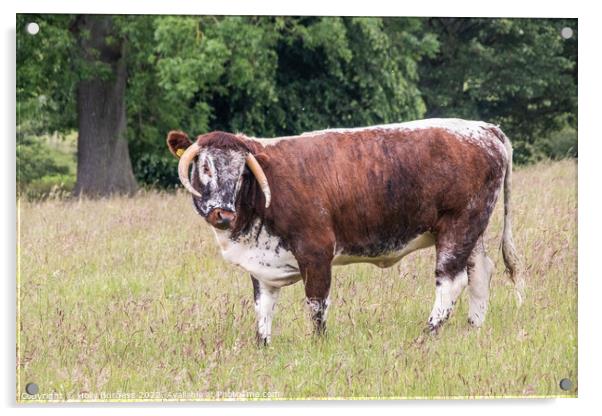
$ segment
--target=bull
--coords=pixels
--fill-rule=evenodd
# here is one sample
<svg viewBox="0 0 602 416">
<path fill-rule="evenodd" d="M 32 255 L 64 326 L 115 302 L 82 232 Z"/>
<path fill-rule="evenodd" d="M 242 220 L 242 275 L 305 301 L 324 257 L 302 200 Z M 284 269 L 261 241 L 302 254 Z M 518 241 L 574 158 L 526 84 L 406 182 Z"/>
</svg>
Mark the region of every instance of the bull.
<svg viewBox="0 0 602 416">
<path fill-rule="evenodd" d="M 511 205 L 512 145 L 498 126 L 484 122 L 455 119 L 429 119 L 361 128 L 322 130 L 289 137 L 263 139 L 217 131 L 201 135 L 192 143 L 182 131 L 171 131 L 167 138 L 168 148 L 179 160 L 178 170 L 181 183 L 191 194 L 194 208 L 211 226 L 224 258 L 249 272 L 252 280 L 257 321 L 257 341 L 267 345 L 271 339 L 274 310 L 281 288 L 302 280 L 315 334 L 325 333 L 333 266 L 363 262 L 389 268 L 411 252 L 433 246 L 436 250 L 435 283 L 435 301 L 426 326 L 427 331 L 436 332 L 449 317 L 460 294 L 467 286 L 469 294 L 468 322 L 475 327 L 482 326 L 487 312 L 493 263 L 486 253 L 483 237 L 501 189 L 504 188 L 504 223 L 502 241 L 503 260 L 520 298 L 522 280 L 518 273 L 518 260 L 511 232 Z"/>
</svg>

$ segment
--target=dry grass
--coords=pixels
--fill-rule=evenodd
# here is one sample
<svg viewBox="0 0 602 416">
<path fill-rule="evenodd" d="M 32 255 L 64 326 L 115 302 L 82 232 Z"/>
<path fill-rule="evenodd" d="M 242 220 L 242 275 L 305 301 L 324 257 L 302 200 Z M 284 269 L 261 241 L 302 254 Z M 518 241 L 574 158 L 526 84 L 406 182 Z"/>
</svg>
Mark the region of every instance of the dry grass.
<svg viewBox="0 0 602 416">
<path fill-rule="evenodd" d="M 281 398 L 336 397 L 412 397 L 457 396 L 576 395 L 576 389 L 565 393 L 558 388 L 559 379 L 567 377 L 577 384 L 577 332 L 576 162 L 562 161 L 516 170 L 514 177 L 515 239 L 526 268 L 527 296 L 523 308 L 516 308 L 511 285 L 503 274 L 499 243 L 501 236 L 501 203 L 487 234 L 489 253 L 496 264 L 489 317 L 483 328 L 475 330 L 468 328 L 466 292 L 449 322 L 437 336 L 420 336 L 434 299 L 434 252 L 430 249 L 411 255 L 393 268 L 382 270 L 365 264 L 335 268 L 328 337 L 320 342 L 312 338 L 304 310 L 302 283 L 283 289 L 275 321 L 273 346 L 258 350 L 254 343 L 254 316 L 251 280 L 246 273 L 222 260 L 208 226 L 194 213 L 188 195 L 156 193 L 97 201 L 48 201 L 40 203 L 20 202 L 20 308 L 18 362 L 19 399 L 26 383 L 36 381 L 44 398 L 76 399 L 102 398 L 101 393 L 122 392 L 133 398 L 177 398 L 173 393 L 193 392 L 201 397 L 214 398 L 225 392 L 271 392 Z"/>
</svg>

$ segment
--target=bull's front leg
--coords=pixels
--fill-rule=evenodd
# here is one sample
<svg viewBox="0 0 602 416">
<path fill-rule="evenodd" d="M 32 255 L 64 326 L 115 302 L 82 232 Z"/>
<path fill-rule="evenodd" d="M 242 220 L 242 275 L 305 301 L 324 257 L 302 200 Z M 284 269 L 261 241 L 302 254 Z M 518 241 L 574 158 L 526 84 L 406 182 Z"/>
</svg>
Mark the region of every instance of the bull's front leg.
<svg viewBox="0 0 602 416">
<path fill-rule="evenodd" d="M 257 324 L 256 339 L 259 346 L 267 346 L 271 341 L 272 324 L 275 307 L 280 292 L 280 288 L 267 285 L 251 275 L 254 293 L 254 301 L 257 320 Z"/>
<path fill-rule="evenodd" d="M 319 261 L 313 261 L 300 265 L 301 272 L 305 287 L 306 302 L 313 325 L 314 334 L 319 335 L 324 335 L 326 331 L 326 321 L 329 303 L 329 294 L 331 282 L 331 259 L 327 258 Z"/>
</svg>

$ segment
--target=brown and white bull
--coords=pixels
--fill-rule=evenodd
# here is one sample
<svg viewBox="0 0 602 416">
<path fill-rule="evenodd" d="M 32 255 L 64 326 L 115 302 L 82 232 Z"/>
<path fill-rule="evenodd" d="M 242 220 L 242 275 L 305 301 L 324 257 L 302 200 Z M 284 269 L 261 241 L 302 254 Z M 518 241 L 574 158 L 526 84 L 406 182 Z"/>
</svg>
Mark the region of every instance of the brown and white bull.
<svg viewBox="0 0 602 416">
<path fill-rule="evenodd" d="M 468 323 L 478 327 L 483 323 L 487 309 L 493 263 L 486 255 L 483 237 L 500 191 L 504 186 L 504 224 L 502 246 L 504 262 L 520 294 L 521 280 L 517 275 L 517 257 L 512 240 L 510 206 L 512 148 L 509 140 L 497 126 L 483 122 L 454 119 L 429 119 L 417 121 L 361 128 L 326 130 L 273 139 L 260 139 L 222 132 L 202 134 L 193 144 L 181 131 L 170 131 L 167 140 L 170 151 L 179 158 L 179 177 L 185 188 L 192 194 L 195 210 L 211 224 L 224 258 L 248 271 L 252 278 L 257 319 L 257 337 L 261 344 L 269 343 L 275 305 L 281 288 L 302 280 L 315 331 L 324 333 L 331 286 L 331 266 L 362 262 L 388 268 L 413 251 L 435 245 L 436 250 L 435 301 L 428 320 L 428 329 L 435 332 L 448 317 L 466 285 L 469 291 Z"/>
</svg>

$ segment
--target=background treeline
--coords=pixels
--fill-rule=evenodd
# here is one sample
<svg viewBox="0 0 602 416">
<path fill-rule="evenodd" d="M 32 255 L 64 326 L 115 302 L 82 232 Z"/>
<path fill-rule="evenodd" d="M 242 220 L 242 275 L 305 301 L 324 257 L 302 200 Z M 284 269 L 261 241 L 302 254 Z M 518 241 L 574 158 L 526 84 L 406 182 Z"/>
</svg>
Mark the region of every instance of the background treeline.
<svg viewBox="0 0 602 416">
<path fill-rule="evenodd" d="M 176 162 L 165 148 L 165 133 L 177 127 L 193 136 L 217 129 L 264 137 L 295 134 L 316 129 L 360 126 L 433 117 L 458 117 L 499 123 L 514 143 L 516 163 L 529 163 L 544 158 L 577 157 L 577 19 L 382 18 L 211 16 L 113 16 L 17 15 L 17 148 L 18 180 L 22 188 L 44 193 L 56 186 L 90 195 L 133 191 L 140 185 L 170 187 L 177 184 Z M 33 37 L 22 30 L 29 21 L 38 22 L 41 32 Z M 563 27 L 570 27 L 574 33 L 568 40 L 560 36 Z"/>
</svg>

